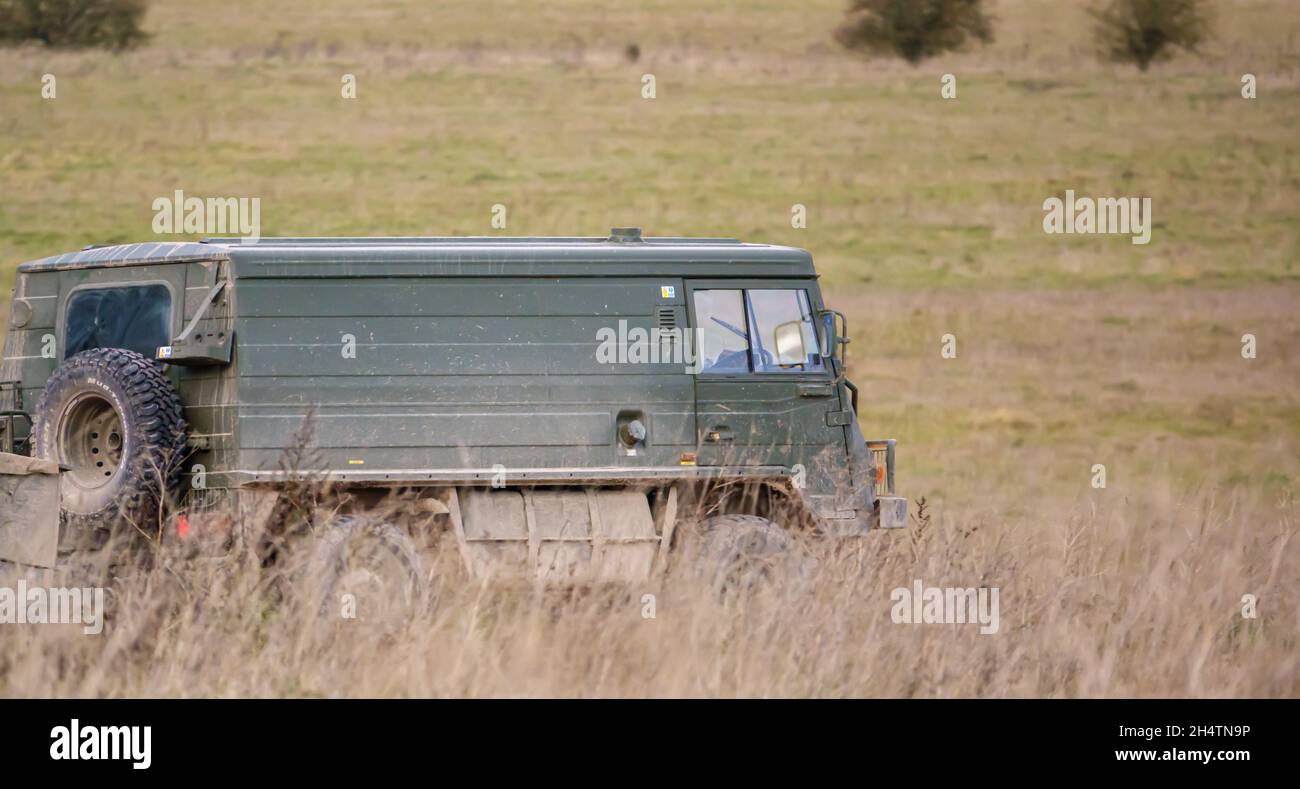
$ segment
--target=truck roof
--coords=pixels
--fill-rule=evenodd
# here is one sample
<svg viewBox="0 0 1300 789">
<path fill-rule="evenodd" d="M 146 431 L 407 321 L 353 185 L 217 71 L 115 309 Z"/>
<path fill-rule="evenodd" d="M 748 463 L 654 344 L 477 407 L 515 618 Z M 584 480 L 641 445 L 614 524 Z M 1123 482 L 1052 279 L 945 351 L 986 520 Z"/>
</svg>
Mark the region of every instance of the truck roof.
<svg viewBox="0 0 1300 789">
<path fill-rule="evenodd" d="M 811 256 L 806 250 L 785 246 L 749 243 L 727 238 L 642 237 L 636 228 L 616 229 L 609 237 L 332 237 L 262 238 L 251 244 L 240 238 L 210 238 L 195 242 L 160 242 L 88 247 L 80 251 L 44 258 L 19 265 L 19 273 L 190 262 L 232 261 L 236 278 L 318 276 L 521 275 L 577 276 L 601 273 L 615 277 L 676 273 L 681 275 L 796 277 L 815 276 Z"/>
</svg>

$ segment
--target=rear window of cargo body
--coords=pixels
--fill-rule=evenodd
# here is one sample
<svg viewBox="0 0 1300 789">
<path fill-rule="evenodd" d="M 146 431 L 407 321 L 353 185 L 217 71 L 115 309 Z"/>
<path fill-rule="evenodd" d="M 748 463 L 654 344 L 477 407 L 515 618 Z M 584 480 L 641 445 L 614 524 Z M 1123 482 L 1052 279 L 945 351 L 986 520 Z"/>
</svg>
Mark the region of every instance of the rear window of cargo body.
<svg viewBox="0 0 1300 789">
<path fill-rule="evenodd" d="M 99 348 L 120 348 L 134 351 L 153 359 L 158 348 L 170 343 L 172 302 L 170 290 L 162 283 L 77 290 L 68 299 L 65 322 L 65 358 L 87 350 Z"/>
</svg>

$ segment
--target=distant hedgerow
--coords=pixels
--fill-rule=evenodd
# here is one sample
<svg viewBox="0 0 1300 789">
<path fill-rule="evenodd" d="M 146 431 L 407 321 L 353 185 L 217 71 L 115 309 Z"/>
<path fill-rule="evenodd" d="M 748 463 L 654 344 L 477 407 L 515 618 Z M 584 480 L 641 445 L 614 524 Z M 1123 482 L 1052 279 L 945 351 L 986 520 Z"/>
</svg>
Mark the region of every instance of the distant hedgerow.
<svg viewBox="0 0 1300 789">
<path fill-rule="evenodd" d="M 836 32 L 836 39 L 848 49 L 862 50 L 874 55 L 896 55 L 915 65 L 925 58 L 947 51 L 961 49 L 971 38 L 986 43 L 993 41 L 992 18 L 983 10 L 983 0 L 851 0 L 846 22 Z"/>
<path fill-rule="evenodd" d="M 0 0 L 0 43 L 9 44 L 36 41 L 51 47 L 104 47 L 116 51 L 136 46 L 148 37 L 139 27 L 147 8 L 147 0 Z"/>
<path fill-rule="evenodd" d="M 1167 59 L 1172 56 L 1172 48 L 1180 48 L 1194 53 L 1208 33 L 1209 23 L 1202 0 L 1110 0 L 1104 7 L 1090 11 L 1096 21 L 1095 36 L 1104 56 L 1115 62 L 1134 63 L 1144 72 L 1153 61 Z"/>
</svg>

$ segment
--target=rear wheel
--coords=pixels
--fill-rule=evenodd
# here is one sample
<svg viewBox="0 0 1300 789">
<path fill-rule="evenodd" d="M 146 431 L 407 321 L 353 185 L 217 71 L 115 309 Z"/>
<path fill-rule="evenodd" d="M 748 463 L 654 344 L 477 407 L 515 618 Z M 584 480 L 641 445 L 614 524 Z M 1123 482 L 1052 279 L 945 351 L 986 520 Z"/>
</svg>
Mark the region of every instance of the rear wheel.
<svg viewBox="0 0 1300 789">
<path fill-rule="evenodd" d="M 124 520 L 150 535 L 157 532 L 163 504 L 177 488 L 186 446 L 186 427 L 178 394 L 159 367 L 139 353 L 119 349 L 93 349 L 68 358 L 53 372 L 36 406 L 33 427 L 33 444 L 36 456 L 54 460 L 67 467 L 62 486 L 61 517 L 61 547 L 79 545 L 86 537 L 105 532 Z"/>
<path fill-rule="evenodd" d="M 312 552 L 308 585 L 316 590 L 322 616 L 385 622 L 394 624 L 417 613 L 427 596 L 428 584 L 420 554 L 406 532 L 389 523 L 359 516 L 343 517 L 326 526 Z"/>
</svg>

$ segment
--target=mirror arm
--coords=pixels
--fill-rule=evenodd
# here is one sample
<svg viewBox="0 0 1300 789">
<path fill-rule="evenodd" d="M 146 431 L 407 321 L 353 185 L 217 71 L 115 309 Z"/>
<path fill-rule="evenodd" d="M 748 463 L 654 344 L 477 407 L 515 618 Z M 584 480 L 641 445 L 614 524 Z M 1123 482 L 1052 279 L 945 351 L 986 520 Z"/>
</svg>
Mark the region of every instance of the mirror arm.
<svg viewBox="0 0 1300 789">
<path fill-rule="evenodd" d="M 849 390 L 851 395 L 851 406 L 855 415 L 858 414 L 859 390 L 857 386 L 841 374 L 841 380 Z"/>
<path fill-rule="evenodd" d="M 836 384 L 845 380 L 847 363 L 846 347 L 850 340 L 847 336 L 847 320 L 842 312 L 832 309 L 823 309 L 819 313 L 825 323 L 826 316 L 831 318 L 828 327 L 828 343 L 832 346 L 829 350 L 836 373 Z M 843 331 L 839 331 L 839 327 L 843 327 Z"/>
</svg>

